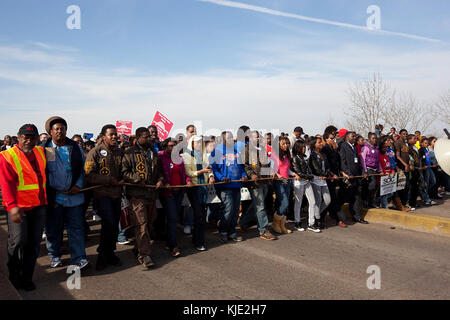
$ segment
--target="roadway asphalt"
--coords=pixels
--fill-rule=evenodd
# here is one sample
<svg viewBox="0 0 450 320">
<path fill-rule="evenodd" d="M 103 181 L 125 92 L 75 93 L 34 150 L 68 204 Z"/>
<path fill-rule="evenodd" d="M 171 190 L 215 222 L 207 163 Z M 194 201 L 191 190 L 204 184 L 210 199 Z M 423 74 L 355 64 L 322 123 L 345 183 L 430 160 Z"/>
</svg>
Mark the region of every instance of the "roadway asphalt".
<svg viewBox="0 0 450 320">
<path fill-rule="evenodd" d="M 43 244 L 34 279 L 38 289 L 31 292 L 18 291 L 24 299 L 222 299 L 305 299 L 309 300 L 328 299 L 450 299 L 450 238 L 408 230 L 392 229 L 387 225 L 373 223 L 369 225 L 353 225 L 346 229 L 331 227 L 320 234 L 296 231 L 292 234 L 281 236 L 279 240 L 272 242 L 259 239 L 254 229 L 244 234 L 245 242 L 220 244 L 217 233 L 211 226 L 207 231 L 208 251 L 201 253 L 192 248 L 190 238 L 179 232 L 181 258 L 172 258 L 164 248 L 164 242 L 155 241 L 153 257 L 156 264 L 155 269 L 145 270 L 136 263 L 131 246 L 118 246 L 118 255 L 123 261 L 122 267 L 109 267 L 101 272 L 95 271 L 96 249 L 98 242 L 98 234 L 91 234 L 87 244 L 87 255 L 93 266 L 82 272 L 81 289 L 68 290 L 66 268 L 48 269 L 49 260 Z M 367 268 L 372 265 L 379 265 L 381 273 L 381 289 L 369 290 L 366 284 L 368 277 Z M 69 262 L 67 253 L 62 259 L 66 266 Z M 4 250 L 5 243 L 3 239 L 0 250 Z M 5 226 L 1 225 L 0 232 L 5 232 Z"/>
</svg>

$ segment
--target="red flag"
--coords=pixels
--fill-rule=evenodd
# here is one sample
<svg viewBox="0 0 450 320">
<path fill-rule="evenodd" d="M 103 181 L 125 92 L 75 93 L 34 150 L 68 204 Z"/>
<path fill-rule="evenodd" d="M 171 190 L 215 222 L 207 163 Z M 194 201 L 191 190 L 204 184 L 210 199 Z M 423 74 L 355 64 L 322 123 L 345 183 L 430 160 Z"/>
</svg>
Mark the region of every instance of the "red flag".
<svg viewBox="0 0 450 320">
<path fill-rule="evenodd" d="M 166 140 L 169 136 L 170 130 L 172 129 L 173 125 L 173 123 L 166 117 L 158 111 L 157 111 L 152 122 L 152 125 L 155 125 L 158 129 L 158 135 L 161 140 Z"/>
</svg>

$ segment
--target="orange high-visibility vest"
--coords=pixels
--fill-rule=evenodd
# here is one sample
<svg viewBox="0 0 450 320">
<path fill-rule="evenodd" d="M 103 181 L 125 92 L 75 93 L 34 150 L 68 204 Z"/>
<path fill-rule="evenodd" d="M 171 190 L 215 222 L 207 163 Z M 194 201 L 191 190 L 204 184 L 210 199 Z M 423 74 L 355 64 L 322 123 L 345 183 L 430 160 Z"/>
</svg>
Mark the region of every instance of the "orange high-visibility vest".
<svg viewBox="0 0 450 320">
<path fill-rule="evenodd" d="M 0 153 L 18 174 L 17 196 L 17 205 L 21 208 L 25 208 L 36 207 L 42 205 L 39 196 L 39 181 L 37 175 L 32 167 L 25 154 L 16 146 Z M 46 165 L 46 160 L 43 147 L 35 146 L 33 152 L 37 160 L 42 178 L 43 178 L 43 185 L 45 200 L 45 204 L 47 204 L 46 187 L 46 175 L 45 171 Z"/>
</svg>

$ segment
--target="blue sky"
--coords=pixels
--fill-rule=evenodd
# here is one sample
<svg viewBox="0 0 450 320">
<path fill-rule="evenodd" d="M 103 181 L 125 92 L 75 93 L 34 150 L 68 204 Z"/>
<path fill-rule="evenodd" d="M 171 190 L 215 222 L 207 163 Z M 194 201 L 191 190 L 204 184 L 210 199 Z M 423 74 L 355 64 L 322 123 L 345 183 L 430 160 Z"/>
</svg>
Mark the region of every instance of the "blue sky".
<svg viewBox="0 0 450 320">
<path fill-rule="evenodd" d="M 329 118 L 343 124 L 343 111 L 348 103 L 346 92 L 348 84 L 379 71 L 387 81 L 400 91 L 411 92 L 424 103 L 430 103 L 450 85 L 450 3 L 445 0 L 424 1 L 272 0 L 244 0 L 236 2 L 293 14 L 362 26 L 366 25 L 368 5 L 378 5 L 381 9 L 381 28 L 386 30 L 440 40 L 436 43 L 395 35 L 383 34 L 312 22 L 223 5 L 222 1 L 174 0 L 97 0 L 45 1 L 1 0 L 0 5 L 0 109 L 4 115 L 0 135 L 14 133 L 23 122 L 34 122 L 42 132 L 46 118 L 56 114 L 66 117 L 69 123 L 69 133 L 98 132 L 103 124 L 124 120 L 133 121 L 134 127 L 148 125 L 157 109 L 173 120 L 175 131 L 194 121 L 202 121 L 203 129 L 234 129 L 244 123 L 257 128 L 287 131 L 300 124 L 310 133 L 321 132 Z M 66 8 L 73 3 L 81 7 L 81 30 L 67 30 L 66 25 Z"/>
</svg>

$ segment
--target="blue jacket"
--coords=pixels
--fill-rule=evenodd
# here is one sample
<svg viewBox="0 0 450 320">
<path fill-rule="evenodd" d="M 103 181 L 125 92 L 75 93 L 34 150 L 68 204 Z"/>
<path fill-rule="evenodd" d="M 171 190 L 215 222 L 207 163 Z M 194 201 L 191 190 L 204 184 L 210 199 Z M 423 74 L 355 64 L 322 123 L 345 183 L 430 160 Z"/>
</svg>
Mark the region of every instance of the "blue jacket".
<svg viewBox="0 0 450 320">
<path fill-rule="evenodd" d="M 84 156 L 82 151 L 78 144 L 69 139 L 66 139 L 66 145 L 62 147 L 57 147 L 50 138 L 45 144 L 45 148 L 47 163 L 46 171 L 47 177 L 47 198 L 50 206 L 56 203 L 64 207 L 73 207 L 81 205 L 84 203 L 84 194 L 81 193 L 74 195 L 63 194 L 58 192 L 70 190 L 75 184 L 80 188 L 84 188 Z"/>
<path fill-rule="evenodd" d="M 234 145 L 234 152 L 227 154 L 226 145 L 220 143 L 210 155 L 209 162 L 213 171 L 214 177 L 217 182 L 220 182 L 227 178 L 234 180 L 239 180 L 243 178 L 243 177 L 247 177 L 244 166 L 240 160 L 237 150 L 236 142 Z M 237 189 L 242 187 L 242 182 L 232 182 L 232 183 L 221 185 L 217 185 L 215 189 Z"/>
</svg>

